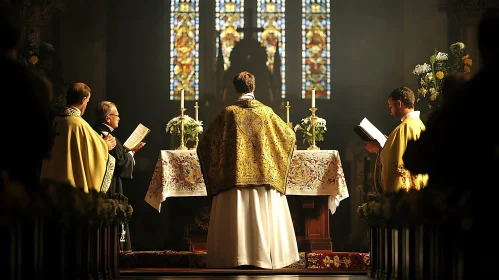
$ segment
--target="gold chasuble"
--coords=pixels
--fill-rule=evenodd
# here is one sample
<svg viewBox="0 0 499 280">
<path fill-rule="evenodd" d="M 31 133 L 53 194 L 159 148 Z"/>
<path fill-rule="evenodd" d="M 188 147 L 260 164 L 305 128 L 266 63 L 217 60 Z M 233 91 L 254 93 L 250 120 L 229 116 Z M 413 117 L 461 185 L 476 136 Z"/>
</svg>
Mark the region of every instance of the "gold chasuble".
<svg viewBox="0 0 499 280">
<path fill-rule="evenodd" d="M 419 190 L 426 186 L 428 179 L 428 174 L 411 174 L 405 167 L 402 158 L 406 148 L 408 140 L 419 139 L 421 132 L 425 130 L 425 126 L 419 117 L 407 116 L 391 133 L 380 153 L 377 163 L 376 172 L 380 172 L 377 175 L 380 180 L 382 192 L 395 192 L 401 189 L 409 190 L 410 189 L 415 189 Z"/>
<path fill-rule="evenodd" d="M 54 119 L 53 124 L 54 136 L 52 149 L 49 159 L 44 160 L 41 173 L 41 179 L 47 179 L 70 184 L 75 187 L 82 188 L 87 193 L 92 189 L 106 193 L 109 188 L 115 167 L 115 159 L 109 154 L 107 144 L 97 132 L 82 118 L 78 109 L 71 107 L 64 107 Z"/>
<path fill-rule="evenodd" d="M 287 176 L 291 162 L 292 154 L 294 150 L 296 138 L 294 131 L 269 107 L 256 100 L 241 100 L 232 105 L 227 107 L 220 113 L 207 130 L 203 133 L 197 148 L 197 152 L 199 159 L 208 195 L 216 195 L 221 192 L 236 187 L 266 185 L 285 195 Z"/>
</svg>

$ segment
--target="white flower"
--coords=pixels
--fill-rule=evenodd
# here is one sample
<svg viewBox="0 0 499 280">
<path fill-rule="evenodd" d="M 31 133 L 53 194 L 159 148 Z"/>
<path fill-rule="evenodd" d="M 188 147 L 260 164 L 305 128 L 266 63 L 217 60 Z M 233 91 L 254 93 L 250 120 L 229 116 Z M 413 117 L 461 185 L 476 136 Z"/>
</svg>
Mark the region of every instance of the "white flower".
<svg viewBox="0 0 499 280">
<path fill-rule="evenodd" d="M 422 65 L 417 64 L 412 73 L 416 75 L 420 75 L 431 71 L 431 66 L 429 64 L 425 63 Z"/>
<path fill-rule="evenodd" d="M 433 73 L 431 72 L 427 73 L 426 74 L 425 78 L 428 82 L 431 81 L 433 78 Z"/>
<path fill-rule="evenodd" d="M 439 52 L 438 53 L 435 59 L 437 61 L 443 61 L 448 60 L 448 55 L 447 53 Z"/>
<path fill-rule="evenodd" d="M 175 117 L 172 119 L 167 123 L 166 130 L 167 133 L 179 133 L 180 129 L 180 124 L 181 122 L 180 117 Z M 184 127 L 196 127 L 193 129 L 196 129 L 201 134 L 203 130 L 202 125 L 202 121 L 197 121 L 187 115 L 184 115 Z"/>
<path fill-rule="evenodd" d="M 325 126 L 326 124 L 326 120 L 322 118 L 318 117 L 317 118 L 316 123 L 319 124 L 320 124 Z"/>
</svg>

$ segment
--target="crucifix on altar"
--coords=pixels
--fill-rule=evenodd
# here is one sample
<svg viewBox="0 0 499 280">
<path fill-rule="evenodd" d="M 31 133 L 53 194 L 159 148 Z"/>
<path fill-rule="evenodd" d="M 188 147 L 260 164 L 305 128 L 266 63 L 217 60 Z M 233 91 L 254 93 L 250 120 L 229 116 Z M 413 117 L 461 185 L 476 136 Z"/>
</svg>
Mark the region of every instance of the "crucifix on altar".
<svg viewBox="0 0 499 280">
<path fill-rule="evenodd" d="M 255 93 L 256 99 L 267 105 L 272 107 L 275 99 L 272 89 L 273 87 L 272 74 L 267 66 L 267 55 L 266 50 L 254 36 L 255 32 L 264 32 L 263 28 L 255 26 L 253 10 L 249 8 L 245 10 L 244 27 L 237 28 L 237 32 L 243 32 L 243 39 L 235 45 L 230 55 L 231 65 L 224 74 L 224 84 L 226 89 L 231 89 L 233 77 L 238 73 L 243 71 L 247 71 L 251 73 L 255 76 L 256 84 L 257 89 Z M 232 104 L 233 98 L 224 95 L 223 100 Z"/>
<path fill-rule="evenodd" d="M 243 37 L 243 39 L 249 38 L 247 39 L 254 39 L 253 36 L 255 32 L 263 32 L 264 30 L 263 28 L 254 26 L 254 18 L 253 11 L 250 7 L 250 9 L 246 9 L 244 17 L 244 27 L 241 27 L 237 28 L 238 33 L 239 32 L 243 32 L 244 36 Z"/>
</svg>

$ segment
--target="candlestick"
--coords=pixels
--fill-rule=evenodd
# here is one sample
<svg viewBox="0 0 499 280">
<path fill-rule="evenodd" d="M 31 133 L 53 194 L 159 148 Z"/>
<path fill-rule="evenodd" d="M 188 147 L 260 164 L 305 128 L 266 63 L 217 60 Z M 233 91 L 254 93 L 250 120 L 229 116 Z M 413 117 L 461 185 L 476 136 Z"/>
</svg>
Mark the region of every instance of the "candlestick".
<svg viewBox="0 0 499 280">
<path fill-rule="evenodd" d="M 199 141 L 199 132 L 200 131 L 196 130 L 196 135 L 194 148 L 193 146 L 192 150 L 198 149 L 197 148 Z M 195 118 L 196 122 L 200 121 L 198 119 L 198 108 L 199 110 L 198 102 L 195 102 L 195 107 L 194 105 L 195 111 Z"/>
<path fill-rule="evenodd" d="M 189 149 L 185 146 L 184 137 L 184 112 L 187 110 L 184 108 L 180 108 L 180 114 L 179 118 L 180 120 L 180 133 L 181 131 L 180 140 L 180 146 L 175 150 L 187 150 Z"/>
<path fill-rule="evenodd" d="M 289 102 L 288 100 L 285 107 L 286 107 L 286 123 L 290 124 L 289 123 L 289 111 L 290 107 Z"/>
<path fill-rule="evenodd" d="M 309 150 L 320 150 L 320 149 L 316 144 L 315 136 L 316 132 L 316 126 L 317 118 L 315 114 L 317 108 L 313 107 L 309 110 L 313 113 L 311 114 L 312 130 L 312 144 L 306 149 Z"/>
<path fill-rule="evenodd" d="M 312 102 L 312 108 L 313 108 L 317 107 L 315 105 L 315 88 L 312 89 L 312 94 L 311 98 Z"/>
<path fill-rule="evenodd" d="M 184 108 L 184 89 L 181 89 L 180 104 L 180 108 Z"/>
<path fill-rule="evenodd" d="M 198 102 L 195 102 L 195 107 L 194 105 L 195 111 L 195 120 L 198 121 L 198 111 L 199 105 L 198 107 Z"/>
</svg>

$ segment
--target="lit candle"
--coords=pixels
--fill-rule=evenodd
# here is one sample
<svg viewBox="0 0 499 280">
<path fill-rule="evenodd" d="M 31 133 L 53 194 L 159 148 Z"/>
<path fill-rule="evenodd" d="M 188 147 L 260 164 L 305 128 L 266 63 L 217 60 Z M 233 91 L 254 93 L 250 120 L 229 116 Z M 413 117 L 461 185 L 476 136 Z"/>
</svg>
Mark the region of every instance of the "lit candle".
<svg viewBox="0 0 499 280">
<path fill-rule="evenodd" d="M 312 108 L 315 108 L 315 89 L 316 88 L 312 89 L 312 98 L 311 96 L 312 104 Z"/>
<path fill-rule="evenodd" d="M 289 106 L 290 108 L 289 103 L 289 101 L 287 101 L 286 108 L 287 108 L 286 113 L 286 122 L 289 123 Z"/>
<path fill-rule="evenodd" d="M 195 102 L 195 107 L 194 105 L 195 109 L 195 120 L 198 121 L 198 111 L 199 105 L 198 107 L 198 102 Z"/>
<path fill-rule="evenodd" d="M 181 89 L 180 104 L 180 108 L 184 108 L 184 89 Z"/>
</svg>

